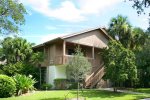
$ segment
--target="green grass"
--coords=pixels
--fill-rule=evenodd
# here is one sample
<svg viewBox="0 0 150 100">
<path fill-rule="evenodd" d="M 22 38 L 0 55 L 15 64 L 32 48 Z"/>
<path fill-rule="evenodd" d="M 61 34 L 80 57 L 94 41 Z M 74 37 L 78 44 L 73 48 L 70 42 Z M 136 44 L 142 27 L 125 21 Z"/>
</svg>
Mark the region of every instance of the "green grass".
<svg viewBox="0 0 150 100">
<path fill-rule="evenodd" d="M 1 98 L 0 100 L 64 100 L 66 94 L 69 93 L 68 97 L 69 95 L 69 99 L 70 98 L 76 97 L 76 91 L 74 90 L 55 90 L 53 91 L 36 91 L 36 93 L 34 93 L 24 96 L 13 97 L 7 98 Z M 81 94 L 83 95 L 81 96 L 88 98 L 85 100 L 137 100 L 141 98 L 143 98 L 150 97 L 150 95 L 147 94 L 146 96 L 146 94 L 140 95 L 127 94 L 123 93 L 115 93 L 107 91 L 97 90 L 84 90 L 84 93 L 83 94 L 80 92 L 80 97 L 81 95 Z"/>
<path fill-rule="evenodd" d="M 134 89 L 131 91 L 137 92 L 146 93 L 150 94 L 150 88 L 137 88 L 139 89 Z"/>
</svg>

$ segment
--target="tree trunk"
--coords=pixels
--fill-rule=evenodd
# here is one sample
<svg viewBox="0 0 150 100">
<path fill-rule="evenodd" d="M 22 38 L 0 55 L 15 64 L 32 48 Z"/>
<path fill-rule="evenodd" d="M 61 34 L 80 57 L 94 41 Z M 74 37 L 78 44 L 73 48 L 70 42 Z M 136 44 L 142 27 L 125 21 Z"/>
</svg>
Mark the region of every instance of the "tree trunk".
<svg viewBox="0 0 150 100">
<path fill-rule="evenodd" d="M 39 83 L 40 86 L 39 86 L 41 90 L 41 68 L 39 65 L 40 78 L 39 81 L 40 79 L 40 85 Z"/>
<path fill-rule="evenodd" d="M 79 100 L 79 82 L 78 80 L 78 84 L 77 88 L 78 86 L 77 91 L 77 100 Z"/>
<path fill-rule="evenodd" d="M 113 88 L 114 92 L 117 92 L 117 88 L 115 87 Z"/>
<path fill-rule="evenodd" d="M 115 93 L 116 91 L 117 93 L 117 86 L 116 88 L 117 84 L 115 81 L 114 85 L 114 89 L 113 87 Z"/>
</svg>

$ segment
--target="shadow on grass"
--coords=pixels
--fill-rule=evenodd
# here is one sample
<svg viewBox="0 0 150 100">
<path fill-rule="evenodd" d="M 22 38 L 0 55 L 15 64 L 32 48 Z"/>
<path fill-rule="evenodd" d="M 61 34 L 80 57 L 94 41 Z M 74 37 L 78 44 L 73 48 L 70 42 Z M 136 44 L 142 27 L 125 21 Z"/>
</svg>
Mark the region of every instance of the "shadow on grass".
<svg viewBox="0 0 150 100">
<path fill-rule="evenodd" d="M 105 99 L 106 98 L 110 98 L 123 97 L 127 95 L 133 95 L 133 97 L 135 97 L 137 99 L 143 98 L 146 96 L 138 95 L 131 94 L 116 92 L 117 93 L 109 91 L 102 90 L 104 91 L 100 90 L 85 90 L 82 92 L 80 92 L 80 96 L 86 97 L 89 98 L 101 98 Z M 75 95 L 76 93 L 76 91 L 71 91 L 71 93 Z"/>
<path fill-rule="evenodd" d="M 150 94 L 150 89 L 138 89 L 140 90 L 136 89 L 138 90 L 134 90 L 132 91 L 138 92 Z"/>
</svg>

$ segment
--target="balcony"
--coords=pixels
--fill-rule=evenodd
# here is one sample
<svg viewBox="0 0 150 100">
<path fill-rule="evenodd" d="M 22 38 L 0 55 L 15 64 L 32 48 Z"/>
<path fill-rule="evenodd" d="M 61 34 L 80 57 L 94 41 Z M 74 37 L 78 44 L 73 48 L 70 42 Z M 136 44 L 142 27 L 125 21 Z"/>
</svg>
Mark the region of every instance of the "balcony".
<svg viewBox="0 0 150 100">
<path fill-rule="evenodd" d="M 51 61 L 51 64 L 60 65 L 64 64 L 68 64 L 73 58 L 73 56 L 71 55 L 67 55 L 63 56 L 56 56 L 53 62 L 51 59 L 50 63 Z M 98 68 L 100 64 L 101 65 L 102 62 L 98 59 L 95 59 L 86 57 L 89 62 L 90 62 L 92 66 L 92 70 L 96 70 L 97 66 Z"/>
</svg>

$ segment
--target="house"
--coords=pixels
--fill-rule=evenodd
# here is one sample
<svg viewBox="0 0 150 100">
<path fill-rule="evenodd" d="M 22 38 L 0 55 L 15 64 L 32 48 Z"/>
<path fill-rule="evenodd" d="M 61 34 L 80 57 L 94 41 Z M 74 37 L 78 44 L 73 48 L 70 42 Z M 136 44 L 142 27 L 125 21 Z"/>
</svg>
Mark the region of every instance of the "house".
<svg viewBox="0 0 150 100">
<path fill-rule="evenodd" d="M 59 37 L 41 44 L 34 47 L 34 51 L 42 51 L 44 52 L 46 56 L 44 61 L 41 65 L 41 68 L 45 68 L 46 72 L 45 76 L 46 78 L 46 82 L 52 84 L 53 84 L 55 78 L 66 78 L 66 69 L 63 65 L 68 63 L 71 59 L 73 57 L 72 54 L 74 53 L 74 49 L 79 45 L 83 52 L 85 57 L 86 57 L 91 64 L 92 66 L 91 74 L 87 76 L 86 81 L 85 79 L 86 85 L 86 86 L 91 88 L 96 86 L 103 87 L 107 87 L 107 82 L 103 80 L 102 79 L 102 78 L 104 74 L 104 63 L 101 56 L 100 57 L 99 52 L 101 52 L 102 48 L 107 47 L 107 44 L 110 38 L 110 37 L 107 33 L 104 28 L 94 28 L 96 29 L 92 29 L 69 35 L 61 37 Z"/>
</svg>

